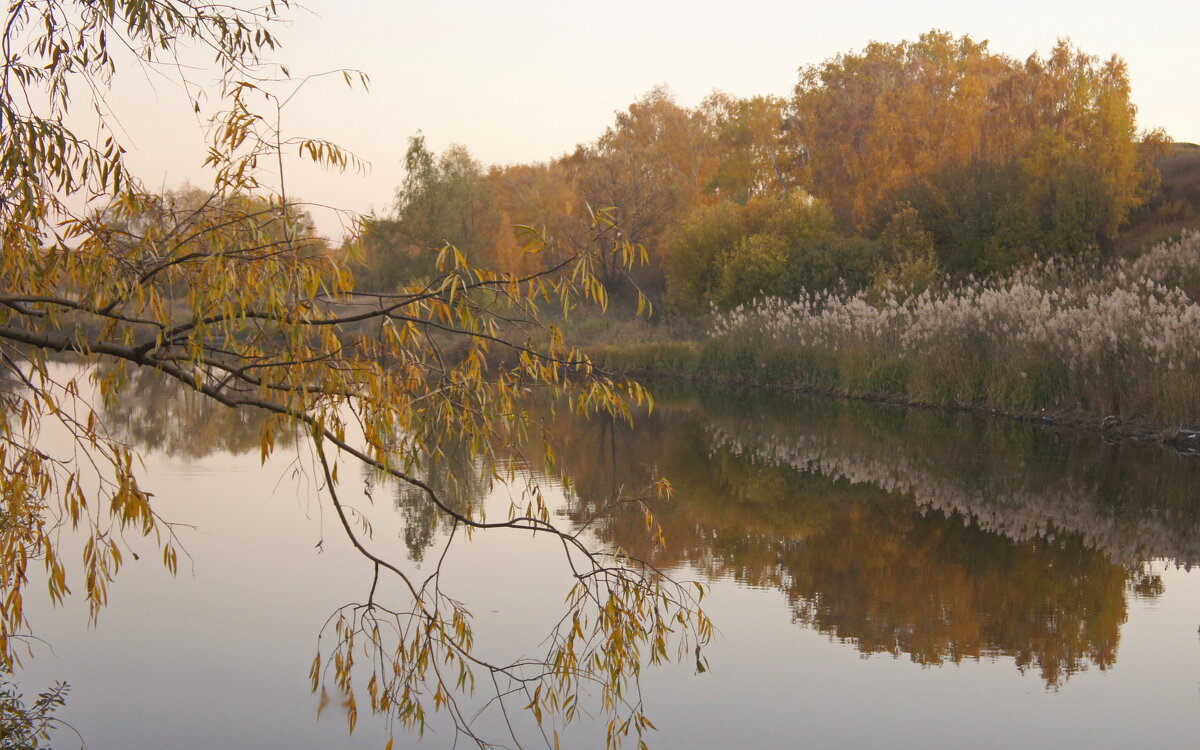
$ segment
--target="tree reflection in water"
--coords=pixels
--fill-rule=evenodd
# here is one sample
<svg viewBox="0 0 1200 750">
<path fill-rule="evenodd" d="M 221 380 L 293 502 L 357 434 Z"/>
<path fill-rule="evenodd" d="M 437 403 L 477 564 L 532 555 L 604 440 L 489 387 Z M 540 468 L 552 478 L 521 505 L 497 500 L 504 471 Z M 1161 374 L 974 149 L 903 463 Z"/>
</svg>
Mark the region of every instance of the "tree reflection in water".
<svg viewBox="0 0 1200 750">
<path fill-rule="evenodd" d="M 938 413 L 772 395 L 660 391 L 656 408 L 630 424 L 609 419 L 580 420 L 563 411 L 546 411 L 563 474 L 569 478 L 566 513 L 579 524 L 623 494 L 665 475 L 677 489 L 673 501 L 653 505 L 668 545 L 654 546 L 638 506 L 614 513 L 597 528 L 605 541 L 665 568 L 693 566 L 711 578 L 731 578 L 748 586 L 777 588 L 787 596 L 796 621 L 870 653 L 903 654 L 924 666 L 995 657 L 1012 658 L 1020 669 L 1036 669 L 1051 689 L 1090 665 L 1103 669 L 1114 665 L 1128 596 L 1158 597 L 1164 588 L 1146 561 L 1163 557 L 1185 566 L 1200 561 L 1200 519 L 1193 488 L 1200 485 L 1200 466 L 1157 448 L 1106 445 L 1088 436 Z M 131 439 L 185 456 L 257 450 L 258 416 L 195 402 L 166 382 L 143 373 L 134 387 L 139 396 L 107 410 L 106 419 Z M 465 445 L 426 458 L 419 473 L 461 509 L 476 507 L 505 472 L 482 466 Z M 390 491 L 405 522 L 405 542 L 412 558 L 419 561 L 447 531 L 421 496 L 371 479 L 374 492 Z M 543 450 L 532 440 L 526 452 Z"/>
<path fill-rule="evenodd" d="M 136 445 L 151 447 L 171 457 L 199 458 L 219 451 L 235 455 L 260 451 L 262 425 L 273 416 L 261 410 L 227 408 L 190 390 L 152 369 L 128 372 L 131 381 L 125 397 L 104 407 L 105 426 L 123 440 Z M 423 455 L 412 473 L 428 483 L 452 509 L 462 512 L 473 511 L 477 503 L 491 488 L 492 474 L 463 444 L 447 444 L 436 455 Z M 392 481 L 383 474 L 364 469 L 368 492 L 391 494 L 397 510 L 405 520 L 404 540 L 410 557 L 419 563 L 425 553 L 452 524 L 452 520 L 433 506 L 423 490 L 412 485 Z M 296 443 L 297 433 L 276 429 L 276 446 L 287 446 Z"/>
<path fill-rule="evenodd" d="M 105 428 L 126 442 L 160 451 L 169 457 L 198 458 L 217 452 L 226 452 L 236 455 L 260 450 L 261 429 L 268 420 L 273 421 L 276 446 L 283 447 L 295 444 L 297 435 L 280 420 L 264 411 L 250 408 L 228 408 L 183 387 L 177 382 L 154 370 L 142 369 L 126 372 L 130 385 L 120 399 L 104 405 Z"/>
<path fill-rule="evenodd" d="M 748 585 L 776 587 L 787 595 L 797 622 L 851 643 L 864 653 L 905 654 L 920 664 L 956 663 L 964 659 L 1012 657 L 1020 669 L 1035 668 L 1051 689 L 1090 665 L 1104 669 L 1114 664 L 1128 596 L 1161 596 L 1162 581 L 1145 563 L 1165 556 L 1184 566 L 1200 560 L 1194 487 L 1200 486 L 1200 467 L 1155 447 L 1111 447 L 1087 436 L 937 413 L 886 409 L 861 404 L 724 393 L 706 395 L 660 393 L 656 412 L 638 420 L 636 430 L 613 420 L 562 426 L 566 469 L 577 481 L 572 512 L 582 519 L 613 492 L 612 466 L 625 467 L 624 483 L 636 484 L 660 473 L 676 484 L 677 501 L 656 508 L 670 546 L 650 550 L 638 534 L 640 514 L 617 517 L 604 529 L 611 541 L 666 567 L 692 565 L 715 577 L 731 577 Z"/>
</svg>

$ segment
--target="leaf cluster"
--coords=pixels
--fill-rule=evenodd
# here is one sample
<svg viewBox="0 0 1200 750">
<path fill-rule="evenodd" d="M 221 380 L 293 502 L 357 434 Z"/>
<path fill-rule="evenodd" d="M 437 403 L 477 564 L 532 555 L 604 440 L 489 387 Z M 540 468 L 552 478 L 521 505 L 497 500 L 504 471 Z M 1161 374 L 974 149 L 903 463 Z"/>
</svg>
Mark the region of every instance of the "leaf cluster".
<svg viewBox="0 0 1200 750">
<path fill-rule="evenodd" d="M 591 213 L 592 242 L 526 274 L 490 271 L 450 242 L 443 243 L 428 274 L 382 292 L 359 292 L 347 267 L 328 252 L 301 203 L 289 198 L 281 180 L 286 152 L 338 170 L 359 166 L 354 157 L 324 140 L 288 138 L 280 114 L 297 89 L 265 72 L 262 56 L 276 49 L 275 27 L 286 2 L 250 12 L 186 0 L 18 0 L 7 12 L 0 122 L 0 362 L 9 382 L 0 397 L 0 656 L 7 667 L 16 661 L 15 640 L 27 627 L 23 602 L 31 563 L 44 565 L 51 599 L 58 602 L 72 590 L 69 556 L 56 531 L 65 525 L 82 532 L 82 585 L 94 619 L 107 600 L 108 586 L 132 552 L 125 535 L 145 536 L 160 549 L 164 566 L 175 572 L 180 549 L 170 524 L 155 513 L 152 494 L 139 483 L 136 455 L 103 424 L 101 412 L 127 398 L 138 371 L 153 370 L 221 406 L 260 412 L 259 452 L 265 463 L 285 434 L 306 434 L 321 467 L 324 489 L 348 537 L 376 573 L 398 579 L 410 597 L 400 607 L 387 607 L 371 595 L 333 618 L 334 647 L 325 653 L 332 685 L 348 704 L 351 730 L 358 719 L 354 662 L 362 647 L 380 661 L 366 688 L 372 708 L 420 728 L 429 711 L 448 710 L 459 730 L 472 735 L 471 718 L 456 710 L 455 693 L 472 686 L 471 669 L 508 677 L 533 692 L 532 713 L 556 710 L 572 715 L 581 684 L 598 682 L 615 723 L 609 740 L 650 727 L 626 686 L 637 678 L 643 645 L 660 659 L 668 639 L 704 642 L 709 626 L 687 591 L 617 551 L 592 551 L 577 530 L 559 529 L 536 485 L 500 520 L 449 502 L 418 473 L 456 445 L 486 458 L 531 429 L 522 401 L 535 388 L 563 395 L 578 413 L 603 412 L 624 417 L 650 397 L 640 385 L 602 373 L 545 318 L 543 308 L 565 315 L 580 304 L 607 305 L 600 269 L 631 269 L 643 255 L 606 208 Z M 511 529 L 558 538 L 578 587 L 567 608 L 571 627 L 546 659 L 496 666 L 476 655 L 469 613 L 431 581 L 422 583 L 372 549 L 369 524 L 339 492 L 339 469 L 346 461 L 406 482 L 458 530 Z M 171 65 L 188 45 L 211 50 L 222 78 L 206 163 L 215 170 L 214 189 L 156 195 L 129 177 L 117 139 L 107 135 L 99 148 L 73 135 L 63 123 L 74 92 L 100 91 L 119 70 L 115 45 L 134 50 L 144 66 Z M 78 358 L 91 383 L 54 367 L 59 354 Z M 526 252 L 541 253 L 550 243 L 532 227 L 522 230 Z M 44 437 L 53 427 L 71 439 L 67 451 L 44 449 Z M 320 657 L 313 670 L 314 689 L 324 684 Z M 393 624 L 385 647 L 382 622 Z"/>
</svg>

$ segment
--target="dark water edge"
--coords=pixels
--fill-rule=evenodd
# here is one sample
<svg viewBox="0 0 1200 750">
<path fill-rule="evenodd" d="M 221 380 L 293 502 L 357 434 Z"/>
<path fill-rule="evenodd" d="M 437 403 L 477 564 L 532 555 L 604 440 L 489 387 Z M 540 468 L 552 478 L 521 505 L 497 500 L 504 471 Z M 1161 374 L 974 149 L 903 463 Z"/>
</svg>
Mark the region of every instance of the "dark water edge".
<svg viewBox="0 0 1200 750">
<path fill-rule="evenodd" d="M 648 385 L 658 384 L 670 389 L 672 384 L 688 384 L 701 390 L 725 390 L 733 392 L 759 391 L 860 402 L 882 406 L 969 414 L 975 416 L 1022 423 L 1055 430 L 1071 430 L 1100 436 L 1108 443 L 1123 441 L 1154 444 L 1184 455 L 1200 456 L 1200 425 L 1180 421 L 1166 422 L 1140 417 L 1121 418 L 1111 415 L 1065 410 L 1040 409 L 1035 411 L 1013 411 L 960 400 L 927 401 L 901 393 L 863 392 L 757 379 L 737 375 L 687 374 L 695 365 L 676 367 L 672 364 L 630 366 L 625 361 L 631 354 L 617 346 L 594 352 L 595 359 L 613 373 L 638 380 Z M 700 356 L 693 351 L 685 360 Z M 688 342 L 672 342 L 682 346 Z"/>
</svg>

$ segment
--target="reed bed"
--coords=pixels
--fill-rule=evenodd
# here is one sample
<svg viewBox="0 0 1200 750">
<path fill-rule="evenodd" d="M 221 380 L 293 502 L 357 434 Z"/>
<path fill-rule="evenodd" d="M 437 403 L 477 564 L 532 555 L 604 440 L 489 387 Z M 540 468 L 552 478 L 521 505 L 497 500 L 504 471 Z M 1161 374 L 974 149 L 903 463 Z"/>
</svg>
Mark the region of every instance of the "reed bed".
<svg viewBox="0 0 1200 750">
<path fill-rule="evenodd" d="M 889 286 L 852 295 L 833 293 L 810 294 L 795 300 L 763 298 L 715 316 L 708 335 L 689 367 L 692 374 L 757 383 L 832 390 L 852 395 L 892 395 L 912 401 L 939 404 L 976 405 L 1009 412 L 1065 411 L 1148 420 L 1164 425 L 1200 423 L 1200 251 L 1200 232 L 1158 245 L 1140 258 L 1096 267 L 1045 260 L 1003 279 L 973 280 L 908 296 Z"/>
</svg>

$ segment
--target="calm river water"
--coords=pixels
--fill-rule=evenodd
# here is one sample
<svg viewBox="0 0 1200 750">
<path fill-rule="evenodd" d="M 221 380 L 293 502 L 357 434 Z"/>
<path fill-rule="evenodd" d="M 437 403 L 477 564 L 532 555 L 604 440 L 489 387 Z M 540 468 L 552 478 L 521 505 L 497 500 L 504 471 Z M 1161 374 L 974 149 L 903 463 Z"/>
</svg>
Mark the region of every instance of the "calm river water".
<svg viewBox="0 0 1200 750">
<path fill-rule="evenodd" d="M 691 390 L 673 386 L 656 389 L 656 410 L 628 424 L 552 416 L 560 459 L 573 480 L 569 490 L 542 476 L 563 524 L 580 522 L 614 495 L 666 475 L 676 487 L 675 499 L 656 508 L 668 541 L 666 550 L 647 545 L 640 514 L 618 515 L 596 526 L 595 543 L 621 546 L 683 577 L 711 585 L 705 604 L 718 629 L 704 675 L 688 664 L 649 669 L 642 684 L 658 748 L 1194 748 L 1200 739 L 1200 577 L 1187 571 L 1200 560 L 1200 460 L 1146 445 L 1107 445 L 1097 437 L 964 416 L 777 395 Z M 59 609 L 30 604 L 36 642 L 18 678 L 27 693 L 64 679 L 72 688 L 63 715 L 93 750 L 169 748 L 382 748 L 390 732 L 384 721 L 364 715 L 352 737 L 336 707 L 318 715 L 306 676 L 322 626 L 337 606 L 366 598 L 372 568 L 354 552 L 318 495 L 306 450 L 285 446 L 260 467 L 257 427 L 250 415 L 204 408 L 160 383 L 145 379 L 127 404 L 104 415 L 111 428 L 140 446 L 145 481 L 190 553 L 173 579 L 150 552 L 121 571 L 98 623 L 90 628 L 78 597 Z M 476 614 L 479 650 L 536 650 L 560 608 L 567 583 L 556 546 L 519 534 L 488 533 L 454 540 L 442 584 Z M 421 570 L 439 557 L 448 532 L 416 497 L 365 476 L 375 502 L 353 495 L 374 521 L 374 548 Z M 456 503 L 504 505 L 507 487 L 460 487 Z M 602 729 L 584 719 L 567 734 L 566 748 L 603 747 Z M 448 747 L 454 735 L 435 727 L 421 742 L 396 729 L 396 747 Z M 55 747 L 79 745 L 68 732 Z"/>
</svg>

